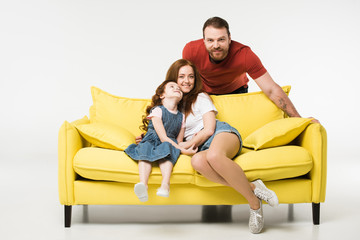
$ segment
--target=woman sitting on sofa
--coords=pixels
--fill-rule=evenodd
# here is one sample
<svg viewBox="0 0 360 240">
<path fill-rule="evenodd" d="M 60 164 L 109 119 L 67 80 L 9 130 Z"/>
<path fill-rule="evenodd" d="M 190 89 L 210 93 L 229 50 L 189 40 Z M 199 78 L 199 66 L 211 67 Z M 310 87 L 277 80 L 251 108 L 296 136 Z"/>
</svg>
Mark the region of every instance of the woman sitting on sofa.
<svg viewBox="0 0 360 240">
<path fill-rule="evenodd" d="M 268 205 L 275 206 L 279 203 L 276 194 L 265 187 L 261 180 L 249 183 L 241 167 L 231 159 L 241 153 L 242 143 L 241 137 L 238 131 L 227 123 L 216 120 L 217 111 L 209 95 L 203 91 L 200 76 L 194 64 L 187 60 L 183 59 L 179 59 L 172 64 L 169 69 L 166 76 L 166 80 L 175 79 L 184 94 L 183 101 L 183 111 L 186 117 L 185 134 L 185 141 L 181 145 L 186 149 L 192 146 L 198 147 L 199 151 L 192 158 L 191 162 L 194 169 L 211 181 L 231 187 L 245 197 L 249 203 L 250 207 L 250 214 L 249 225 L 251 233 L 258 233 L 262 230 L 264 222 L 262 212 L 261 199 L 270 204 Z"/>
</svg>

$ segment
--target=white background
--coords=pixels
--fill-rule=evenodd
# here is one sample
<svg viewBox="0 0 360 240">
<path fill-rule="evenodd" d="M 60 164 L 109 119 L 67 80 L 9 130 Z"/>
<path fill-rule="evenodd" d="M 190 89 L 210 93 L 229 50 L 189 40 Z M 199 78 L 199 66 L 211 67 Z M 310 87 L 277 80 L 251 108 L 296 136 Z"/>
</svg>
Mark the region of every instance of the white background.
<svg viewBox="0 0 360 240">
<path fill-rule="evenodd" d="M 197 239 L 251 239 L 247 224 L 248 218 L 248 206 L 242 205 L 233 207 L 233 223 L 209 225 L 200 222 L 201 208 L 197 206 L 161 206 L 157 207 L 127 206 L 89 206 L 90 224 L 85 222 L 81 206 L 73 207 L 73 225 L 71 229 L 63 229 L 63 209 L 58 200 L 57 185 L 57 141 L 59 128 L 65 120 L 72 121 L 88 115 L 88 110 L 92 103 L 90 87 L 95 86 L 115 95 L 138 98 L 150 98 L 158 84 L 163 81 L 168 67 L 181 56 L 182 49 L 187 42 L 202 37 L 202 25 L 210 16 L 221 16 L 229 22 L 233 39 L 251 47 L 260 58 L 271 75 L 280 86 L 291 85 L 290 97 L 303 117 L 313 116 L 319 119 L 328 132 L 328 170 L 326 202 L 321 206 L 321 226 L 312 226 L 311 204 L 295 204 L 295 223 L 287 220 L 287 205 L 283 204 L 277 209 L 263 207 L 266 217 L 265 232 L 256 238 L 263 239 L 337 239 L 358 234 L 359 210 L 358 205 L 360 182 L 358 177 L 360 168 L 359 117 L 360 21 L 360 0 L 329 0 L 325 1 L 307 0 L 290 1 L 286 0 L 198 0 L 167 1 L 163 0 L 146 1 L 96 0 L 0 0 L 0 207 L 0 239 L 118 239 L 122 237 L 135 239 Z M 250 91 L 258 91 L 256 84 L 250 80 Z"/>
<path fill-rule="evenodd" d="M 168 68 L 173 62 L 181 57 L 182 49 L 187 42 L 202 37 L 202 24 L 211 16 L 221 16 L 229 22 L 232 39 L 249 46 L 258 55 L 273 78 L 281 86 L 292 85 L 290 97 L 303 118 L 313 116 L 320 120 L 328 132 L 328 144 L 329 162 L 358 158 L 360 128 L 358 123 L 360 32 L 360 1 L 350 0 L 307 1 L 267 0 L 244 1 L 240 0 L 226 1 L 196 1 L 192 0 L 172 1 L 159 0 L 151 1 L 114 1 L 104 0 L 80 1 L 18 0 L 10 1 L 0 0 L 0 101 L 1 105 L 0 132 L 0 161 L 40 159 L 57 163 L 57 139 L 59 127 L 65 120 L 72 121 L 87 115 L 92 101 L 89 87 L 96 86 L 115 95 L 140 98 L 150 98 L 158 84 L 163 81 Z M 249 91 L 259 91 L 251 79 Z"/>
</svg>

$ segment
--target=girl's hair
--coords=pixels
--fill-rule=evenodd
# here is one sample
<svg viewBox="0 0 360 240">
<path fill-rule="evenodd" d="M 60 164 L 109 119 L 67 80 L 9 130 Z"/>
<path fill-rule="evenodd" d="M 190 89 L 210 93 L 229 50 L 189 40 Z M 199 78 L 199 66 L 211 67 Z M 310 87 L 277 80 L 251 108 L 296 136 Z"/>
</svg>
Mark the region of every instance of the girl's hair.
<svg viewBox="0 0 360 240">
<path fill-rule="evenodd" d="M 188 66 L 192 67 L 194 74 L 195 79 L 194 80 L 194 88 L 188 93 L 184 94 L 183 98 L 181 102 L 182 110 L 186 118 L 191 112 L 192 114 L 192 106 L 193 104 L 196 100 L 199 93 L 204 92 L 202 85 L 202 82 L 200 78 L 200 75 L 196 67 L 191 61 L 183 59 L 178 59 L 180 60 L 175 61 L 170 67 L 166 75 L 166 80 L 172 80 L 174 79 L 177 83 L 180 68 L 184 66 Z"/>
<path fill-rule="evenodd" d="M 142 120 L 143 125 L 140 126 L 140 129 L 146 132 L 148 129 L 149 119 L 148 121 L 147 117 L 150 113 L 151 109 L 162 104 L 162 99 L 160 98 L 162 94 L 163 94 L 165 90 L 166 84 L 170 82 L 175 82 L 176 84 L 176 80 L 170 79 L 166 79 L 164 82 L 159 85 L 155 92 L 155 95 L 152 96 L 152 101 L 151 103 L 146 109 L 145 115 L 141 116 L 143 117 Z M 181 107 L 181 103 L 180 102 L 178 106 Z"/>
</svg>

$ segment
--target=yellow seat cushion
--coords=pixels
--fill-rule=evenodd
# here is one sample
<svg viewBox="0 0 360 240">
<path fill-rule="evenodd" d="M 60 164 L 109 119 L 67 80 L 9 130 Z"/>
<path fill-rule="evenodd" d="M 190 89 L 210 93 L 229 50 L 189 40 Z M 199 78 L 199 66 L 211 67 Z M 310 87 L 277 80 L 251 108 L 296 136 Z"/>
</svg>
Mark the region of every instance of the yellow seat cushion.
<svg viewBox="0 0 360 240">
<path fill-rule="evenodd" d="M 217 118 L 228 123 L 237 129 L 240 133 L 243 139 L 247 137 L 251 133 L 257 129 L 274 120 L 284 118 L 284 112 L 280 109 L 262 92 L 251 92 L 253 93 L 237 94 L 227 95 L 211 96 L 211 97 L 218 112 Z M 281 87 L 287 95 L 289 94 L 291 87 L 289 86 Z"/>
<path fill-rule="evenodd" d="M 313 165 L 312 157 L 306 149 L 298 146 L 280 146 L 282 147 L 277 147 L 260 150 L 257 151 L 246 149 L 237 157 L 234 160 L 244 171 L 249 181 L 260 179 L 264 181 L 271 181 L 301 176 L 307 174 L 312 169 Z M 195 181 L 196 185 L 207 187 L 218 186 L 219 184 L 214 183 L 206 179 L 201 175 L 197 173 Z"/>
<path fill-rule="evenodd" d="M 233 161 L 241 166 L 250 181 L 260 178 L 264 181 L 270 181 L 294 177 L 301 176 L 309 172 L 313 165 L 312 158 L 306 149 L 298 146 L 283 146 L 256 151 L 247 149 Z M 92 147 L 88 147 L 78 151 L 74 158 L 74 169 L 76 173 L 85 178 L 95 180 L 111 181 L 129 183 L 135 183 L 139 182 L 139 175 L 137 162 L 128 157 L 123 151 L 119 151 Z M 171 184 L 194 184 L 200 186 L 208 187 L 219 186 L 219 184 L 209 181 L 200 174 L 195 172 L 191 165 L 191 157 L 184 155 L 180 155 L 177 163 L 175 164 L 171 178 Z M 149 180 L 149 184 L 160 184 L 162 179 L 161 172 L 158 166 L 154 164 Z"/>
<path fill-rule="evenodd" d="M 85 178 L 95 180 L 114 181 L 118 182 L 133 183 L 139 182 L 139 174 L 137 161 L 132 160 L 127 154 L 121 151 L 92 147 L 87 148 L 84 148 L 78 151 L 74 158 L 73 166 L 76 173 Z M 191 158 L 185 155 L 181 155 L 173 169 L 173 173 L 171 179 L 171 184 L 187 184 L 195 182 L 193 178 L 194 171 L 191 165 Z M 160 184 L 162 177 L 159 167 L 155 164 L 153 167 L 151 175 L 149 179 L 149 184 Z"/>
<path fill-rule="evenodd" d="M 135 136 L 127 130 L 122 127 L 107 123 L 92 123 L 88 124 L 76 124 L 75 126 L 82 136 L 84 138 L 90 143 L 96 146 L 109 149 L 120 150 L 124 150 L 131 144 L 135 143 Z"/>
<path fill-rule="evenodd" d="M 275 120 L 269 123 L 258 129 L 245 138 L 243 144 L 245 147 L 252 148 L 256 150 L 266 148 L 285 145 L 289 143 L 297 137 L 310 123 L 313 119 L 305 118 L 297 118 L 287 118 Z"/>
</svg>

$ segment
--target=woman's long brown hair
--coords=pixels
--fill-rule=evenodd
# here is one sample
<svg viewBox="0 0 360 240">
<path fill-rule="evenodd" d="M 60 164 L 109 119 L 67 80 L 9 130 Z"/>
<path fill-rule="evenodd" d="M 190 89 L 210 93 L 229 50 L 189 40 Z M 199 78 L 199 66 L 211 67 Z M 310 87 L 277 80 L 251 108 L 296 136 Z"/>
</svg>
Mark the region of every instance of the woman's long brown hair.
<svg viewBox="0 0 360 240">
<path fill-rule="evenodd" d="M 177 82 L 180 68 L 184 66 L 188 66 L 192 67 L 195 76 L 194 87 L 190 92 L 183 95 L 183 99 L 179 102 L 178 108 L 182 110 L 186 118 L 192 111 L 192 106 L 196 100 L 199 93 L 204 92 L 201 79 L 200 80 L 200 75 L 195 65 L 191 61 L 183 59 L 179 59 L 173 63 L 170 67 L 167 72 L 165 81 L 156 89 L 155 95 L 153 95 L 151 104 L 146 108 L 146 113 L 143 117 L 142 121 L 143 125 L 139 128 L 146 132 L 148 128 L 149 121 L 147 117 L 150 113 L 150 112 L 153 107 L 161 105 L 161 101 L 160 97 L 164 92 L 166 84 L 170 82 Z"/>
<path fill-rule="evenodd" d="M 150 105 L 146 107 L 145 115 L 141 116 L 143 117 L 142 120 L 143 125 L 139 126 L 141 127 L 139 128 L 145 132 L 148 130 L 149 119 L 148 121 L 147 117 L 150 113 L 151 109 L 162 104 L 162 101 L 161 96 L 164 92 L 165 90 L 166 84 L 170 82 L 175 82 L 176 84 L 176 80 L 170 79 L 166 79 L 165 81 L 160 84 L 156 90 L 154 95 L 152 97 L 152 101 Z M 181 108 L 181 103 L 179 103 L 178 107 Z"/>
<path fill-rule="evenodd" d="M 175 80 L 177 83 L 180 68 L 184 66 L 188 66 L 192 67 L 195 76 L 194 87 L 189 93 L 184 94 L 182 101 L 182 110 L 186 118 L 191 112 L 192 114 L 192 106 L 196 100 L 199 93 L 204 92 L 202 85 L 202 82 L 200 78 L 200 75 L 196 67 L 191 61 L 183 59 L 178 59 L 180 60 L 175 61 L 170 67 L 166 75 L 166 80 Z"/>
</svg>

